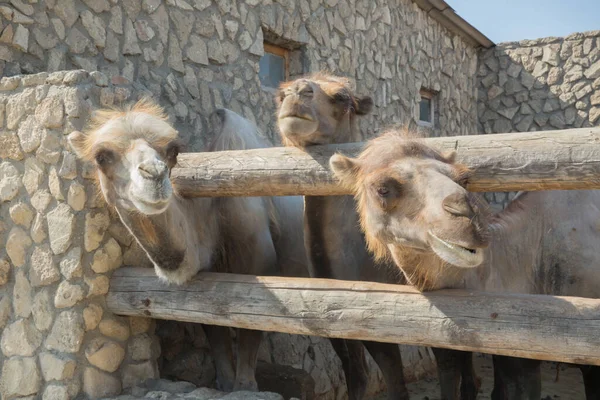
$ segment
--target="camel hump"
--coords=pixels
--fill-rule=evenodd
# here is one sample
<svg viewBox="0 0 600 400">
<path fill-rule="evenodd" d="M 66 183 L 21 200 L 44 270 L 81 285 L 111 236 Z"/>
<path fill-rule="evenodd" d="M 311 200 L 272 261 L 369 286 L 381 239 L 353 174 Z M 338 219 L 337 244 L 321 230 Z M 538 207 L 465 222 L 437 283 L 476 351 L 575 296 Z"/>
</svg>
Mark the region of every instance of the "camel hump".
<svg viewBox="0 0 600 400">
<path fill-rule="evenodd" d="M 264 139 L 264 135 L 254 123 L 231 110 L 225 108 L 221 108 L 214 111 L 209 118 L 215 134 L 213 141 L 209 147 L 209 151 L 246 150 L 251 149 L 271 147 L 268 142 Z"/>
</svg>

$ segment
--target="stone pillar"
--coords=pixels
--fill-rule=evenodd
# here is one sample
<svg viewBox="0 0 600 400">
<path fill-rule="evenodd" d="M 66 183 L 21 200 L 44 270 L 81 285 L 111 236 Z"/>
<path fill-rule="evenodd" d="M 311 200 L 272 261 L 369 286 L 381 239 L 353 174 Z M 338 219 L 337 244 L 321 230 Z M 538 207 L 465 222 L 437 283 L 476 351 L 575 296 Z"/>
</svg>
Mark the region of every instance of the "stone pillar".
<svg viewBox="0 0 600 400">
<path fill-rule="evenodd" d="M 152 319 L 116 317 L 106 309 L 104 297 L 108 290 L 110 273 L 127 261 L 138 264 L 146 260 L 118 219 L 112 216 L 95 189 L 92 170 L 78 161 L 66 143 L 66 134 L 82 128 L 90 111 L 113 99 L 125 101 L 135 97 L 132 87 L 110 85 L 105 75 L 81 71 L 67 71 L 5 78 L 0 81 L 0 238 L 0 370 L 0 395 L 5 400 L 17 397 L 52 399 L 68 399 L 83 395 L 94 398 L 116 395 L 144 379 L 158 376 L 157 359 L 160 351 Z"/>
</svg>

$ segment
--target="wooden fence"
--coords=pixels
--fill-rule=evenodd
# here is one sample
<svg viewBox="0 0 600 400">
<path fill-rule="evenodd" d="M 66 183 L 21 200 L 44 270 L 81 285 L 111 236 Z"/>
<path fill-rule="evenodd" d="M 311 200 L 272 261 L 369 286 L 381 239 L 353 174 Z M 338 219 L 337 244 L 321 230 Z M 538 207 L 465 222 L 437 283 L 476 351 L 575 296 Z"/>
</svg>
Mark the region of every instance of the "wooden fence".
<svg viewBox="0 0 600 400">
<path fill-rule="evenodd" d="M 182 287 L 170 286 L 160 283 L 151 269 L 123 268 L 113 274 L 107 301 L 108 307 L 117 314 L 150 317 L 260 330 L 439 347 L 545 360 L 600 365 L 600 299 L 534 295 L 496 294 L 449 290 L 421 293 L 408 286 L 362 282 L 202 273 L 192 282 Z M 456 149 L 458 160 L 475 170 L 468 187 L 471 191 L 494 191 L 568 189 L 600 189 L 600 127 L 520 134 L 505 134 L 422 139 L 441 149 Z M 361 143 L 336 146 L 315 146 L 307 152 L 286 148 L 273 148 L 256 150 L 182 154 L 172 176 L 179 188 L 188 196 L 338 195 L 347 193 L 337 186 L 328 168 L 328 159 L 336 150 L 354 156 L 362 147 Z"/>
<path fill-rule="evenodd" d="M 471 167 L 474 173 L 469 180 L 468 190 L 477 192 L 553 190 L 600 189 L 600 128 L 583 128 L 569 130 L 451 137 L 422 139 L 428 144 L 440 149 L 457 151 L 457 161 Z M 172 178 L 180 191 L 186 196 L 207 197 L 233 196 L 326 195 L 349 194 L 338 185 L 327 165 L 332 154 L 339 151 L 347 155 L 357 155 L 363 146 L 362 142 L 342 145 L 315 146 L 308 148 L 306 152 L 295 148 L 273 148 L 239 151 L 229 151 L 206 153 L 183 153 L 178 158 L 178 167 L 173 170 Z"/>
</svg>

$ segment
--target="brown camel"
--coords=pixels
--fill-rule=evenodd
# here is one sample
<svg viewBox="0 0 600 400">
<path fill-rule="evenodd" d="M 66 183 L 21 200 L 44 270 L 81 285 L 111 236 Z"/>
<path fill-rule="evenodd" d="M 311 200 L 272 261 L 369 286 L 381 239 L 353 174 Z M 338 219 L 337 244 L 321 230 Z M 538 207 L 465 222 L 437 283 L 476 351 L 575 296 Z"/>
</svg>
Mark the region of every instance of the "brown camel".
<svg viewBox="0 0 600 400">
<path fill-rule="evenodd" d="M 356 125 L 356 117 L 370 113 L 373 103 L 370 97 L 359 97 L 354 94 L 347 79 L 323 73 L 313 75 L 282 84 L 276 96 L 278 107 L 277 122 L 284 145 L 303 148 L 311 145 L 356 142 L 362 140 Z M 306 196 L 304 217 L 306 246 L 315 277 L 349 280 L 361 280 L 391 283 L 403 283 L 403 277 L 390 262 L 384 261 L 379 262 L 369 255 L 363 235 L 359 228 L 358 217 L 352 196 Z M 363 345 L 365 346 L 380 368 L 387 386 L 389 399 L 409 399 L 404 380 L 400 350 L 397 345 L 363 341 L 331 340 L 341 360 L 347 380 L 350 399 L 362 399 L 367 382 Z M 473 375 L 466 372 L 462 389 L 466 399 L 475 399 L 478 385 Z M 473 369 L 465 365 L 465 372 Z"/>
<path fill-rule="evenodd" d="M 115 209 L 121 220 L 138 242 L 154 265 L 157 275 L 164 281 L 180 285 L 190 280 L 198 271 L 211 271 L 263 275 L 277 274 L 290 275 L 307 275 L 307 262 L 304 249 L 296 244 L 302 243 L 302 197 L 260 198 L 183 198 L 177 194 L 177 188 L 170 182 L 170 172 L 176 163 L 179 150 L 178 133 L 168 122 L 163 110 L 149 100 L 142 100 L 131 107 L 121 110 L 101 110 L 93 116 L 89 127 L 85 133 L 75 132 L 69 136 L 69 141 L 79 157 L 95 164 L 100 188 L 106 202 Z M 234 368 L 230 335 L 228 328 L 204 325 L 217 369 L 217 383 L 222 390 L 257 390 L 255 371 L 258 349 L 263 335 L 260 331 L 239 329 L 237 361 Z M 212 115 L 218 125 L 217 134 L 208 150 L 238 150 L 268 146 L 259 137 L 256 127 L 232 111 L 221 109 Z"/>
<path fill-rule="evenodd" d="M 600 298 L 599 259 L 597 249 L 600 245 L 600 191 L 554 191 L 522 193 L 501 213 L 491 216 L 482 198 L 466 191 L 465 186 L 468 176 L 468 169 L 454 162 L 454 153 L 443 154 L 400 132 L 393 131 L 371 141 L 356 160 L 337 154 L 330 159 L 330 166 L 342 183 L 354 191 L 361 223 L 369 248 L 378 259 L 391 259 L 404 273 L 410 283 L 424 290 L 447 288 L 464 288 L 491 291 Z M 541 389 L 539 361 L 494 356 L 495 386 L 492 399 L 539 400 Z M 584 376 L 587 399 L 597 399 L 600 395 L 600 376 L 598 367 L 580 366 Z"/>
</svg>

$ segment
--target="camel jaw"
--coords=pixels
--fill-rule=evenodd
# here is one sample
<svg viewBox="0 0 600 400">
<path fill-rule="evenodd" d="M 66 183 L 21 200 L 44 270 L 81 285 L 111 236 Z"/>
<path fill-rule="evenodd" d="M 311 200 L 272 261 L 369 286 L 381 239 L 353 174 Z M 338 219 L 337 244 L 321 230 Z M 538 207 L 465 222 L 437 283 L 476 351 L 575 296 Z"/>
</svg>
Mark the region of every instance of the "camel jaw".
<svg viewBox="0 0 600 400">
<path fill-rule="evenodd" d="M 429 242 L 431 248 L 441 259 L 454 266 L 461 268 L 475 268 L 482 264 L 484 260 L 484 254 L 483 249 L 479 248 L 473 249 L 467 248 L 455 243 L 449 242 L 440 238 L 430 231 L 428 236 L 432 239 Z"/>
<path fill-rule="evenodd" d="M 289 137 L 302 137 L 312 135 L 318 130 L 319 122 L 314 120 L 310 116 L 302 114 L 303 115 L 291 115 L 291 114 L 283 117 L 279 117 L 278 121 L 278 125 L 282 133 Z"/>
</svg>

